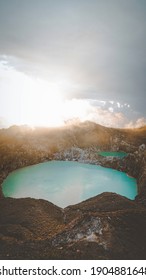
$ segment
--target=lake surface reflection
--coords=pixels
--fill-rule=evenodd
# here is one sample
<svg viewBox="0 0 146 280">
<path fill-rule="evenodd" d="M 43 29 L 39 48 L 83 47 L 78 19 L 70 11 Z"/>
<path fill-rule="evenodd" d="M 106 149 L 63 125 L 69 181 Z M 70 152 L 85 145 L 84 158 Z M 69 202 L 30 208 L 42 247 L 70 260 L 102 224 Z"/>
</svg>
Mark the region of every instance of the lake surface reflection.
<svg viewBox="0 0 146 280">
<path fill-rule="evenodd" d="M 69 205 L 78 203 L 103 192 L 115 192 L 119 194 L 127 197 L 133 200 L 137 194 L 137 184 L 135 179 L 128 176 L 124 173 L 110 168 L 105 168 L 100 166 L 94 165 L 75 162 L 63 161 L 50 161 L 48 162 L 42 163 L 35 165 L 26 167 L 12 172 L 4 181 L 2 187 L 5 198 L 6 197 L 20 198 L 25 197 L 39 198 L 47 200 L 61 207 L 65 207 Z"/>
</svg>

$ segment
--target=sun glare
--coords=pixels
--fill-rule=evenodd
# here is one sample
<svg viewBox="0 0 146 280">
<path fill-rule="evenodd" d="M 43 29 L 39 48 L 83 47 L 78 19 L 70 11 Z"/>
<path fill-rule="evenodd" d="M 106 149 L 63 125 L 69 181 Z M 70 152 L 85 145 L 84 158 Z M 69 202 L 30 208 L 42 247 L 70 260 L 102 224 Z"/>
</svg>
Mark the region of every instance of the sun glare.
<svg viewBox="0 0 146 280">
<path fill-rule="evenodd" d="M 26 124 L 32 126 L 46 126 L 50 127 L 61 126 L 65 124 L 67 120 L 78 119 L 83 122 L 86 119 L 87 113 L 91 106 L 88 102 L 84 100 L 72 99 L 67 98 L 67 93 L 73 92 L 73 90 L 77 90 L 77 86 L 71 81 L 63 76 L 57 77 L 52 78 L 52 82 L 42 79 L 33 77 L 26 74 L 17 70 L 13 67 L 6 63 L 0 63 L 0 73 L 3 78 L 3 82 L 0 86 L 0 90 L 3 90 L 4 94 L 2 100 L 2 113 L 9 121 L 10 126 L 14 124 L 21 125 Z"/>
<path fill-rule="evenodd" d="M 72 99 L 67 101 L 64 97 L 64 92 L 66 89 L 66 83 L 68 86 L 68 82 L 63 81 L 63 82 L 60 86 L 60 83 L 51 83 L 38 79 L 34 81 L 33 80 L 29 81 L 25 85 L 21 94 L 21 123 L 23 124 L 25 123 L 32 126 L 50 126 L 48 127 L 62 126 L 68 120 L 76 118 L 82 120 L 86 119 L 86 115 L 88 110 L 89 105 L 87 101 Z"/>
<path fill-rule="evenodd" d="M 0 74 L 3 79 L 0 84 L 0 89 L 3 93 L 1 100 L 1 116 L 6 118 L 9 126 L 14 124 L 19 125 L 27 124 L 32 127 L 37 126 L 42 126 L 51 127 L 62 126 L 68 122 L 74 122 L 74 120 L 85 121 L 87 120 L 96 122 L 105 125 L 118 124 L 124 122 L 122 115 L 118 115 L 110 105 L 109 111 L 100 106 L 96 107 L 90 99 L 71 99 L 69 94 L 73 95 L 74 91 L 78 92 L 80 89 L 79 85 L 74 84 L 68 77 L 62 76 L 51 77 L 51 81 L 38 78 L 19 71 L 5 63 L 0 65 Z M 113 101 L 111 101 L 112 106 Z"/>
<path fill-rule="evenodd" d="M 41 80 L 37 80 L 31 84 L 26 85 L 26 87 L 28 86 L 21 98 L 21 121 L 22 123 L 26 123 L 30 125 L 47 126 L 58 126 L 63 124 L 61 119 L 61 115 L 62 103 L 63 103 L 61 93 L 56 85 Z"/>
</svg>

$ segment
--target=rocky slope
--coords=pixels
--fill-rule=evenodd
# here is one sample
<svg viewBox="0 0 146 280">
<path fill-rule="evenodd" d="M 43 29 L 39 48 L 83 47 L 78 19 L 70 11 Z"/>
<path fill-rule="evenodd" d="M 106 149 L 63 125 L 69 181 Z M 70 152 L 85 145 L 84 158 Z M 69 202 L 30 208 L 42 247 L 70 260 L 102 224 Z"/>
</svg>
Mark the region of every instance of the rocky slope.
<svg viewBox="0 0 146 280">
<path fill-rule="evenodd" d="M 146 259 L 146 208 L 136 203 L 116 194 L 108 193 L 104 193 L 82 203 L 62 209 L 46 201 L 27 198 L 25 199 L 2 199 L 0 205 L 0 258 L 3 259 Z"/>
<path fill-rule="evenodd" d="M 131 176 L 137 177 L 138 187 L 138 195 L 134 201 L 113 193 L 104 193 L 81 203 L 62 209 L 47 201 L 28 198 L 22 199 L 3 198 L 1 192 L 0 209 L 0 258 L 3 259 L 146 259 L 146 154 L 145 150 L 146 140 L 146 127 L 135 130 L 126 130 L 107 128 L 88 122 L 58 129 L 39 129 L 34 130 L 24 127 L 14 127 L 0 130 L 0 183 L 13 170 L 25 166 L 52 159 L 73 160 L 92 163 L 114 168 L 126 172 Z M 122 159 L 112 158 L 105 158 L 98 155 L 99 150 L 115 151 L 120 150 L 128 152 L 128 156 Z"/>
</svg>

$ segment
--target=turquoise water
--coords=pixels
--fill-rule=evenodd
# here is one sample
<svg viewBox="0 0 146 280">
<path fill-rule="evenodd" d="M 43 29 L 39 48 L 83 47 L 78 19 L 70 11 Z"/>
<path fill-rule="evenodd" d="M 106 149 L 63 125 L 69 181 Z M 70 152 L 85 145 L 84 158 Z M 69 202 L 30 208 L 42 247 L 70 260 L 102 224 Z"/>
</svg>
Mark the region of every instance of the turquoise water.
<svg viewBox="0 0 146 280">
<path fill-rule="evenodd" d="M 117 171 L 112 169 L 94 165 L 75 162 L 55 161 L 51 161 L 19 169 L 9 174 L 9 175 L 4 181 L 2 186 L 4 195 L 5 197 L 9 197 L 20 198 L 25 197 L 40 198 L 48 200 L 61 207 L 64 207 L 69 205 L 78 203 L 84 200 L 94 196 L 103 192 L 116 192 L 133 200 L 137 193 L 137 188 L 136 179 L 128 177 L 125 173 Z"/>
<path fill-rule="evenodd" d="M 126 156 L 128 154 L 124 152 L 99 152 L 98 154 L 102 156 L 107 157 L 109 156 L 122 158 Z"/>
</svg>

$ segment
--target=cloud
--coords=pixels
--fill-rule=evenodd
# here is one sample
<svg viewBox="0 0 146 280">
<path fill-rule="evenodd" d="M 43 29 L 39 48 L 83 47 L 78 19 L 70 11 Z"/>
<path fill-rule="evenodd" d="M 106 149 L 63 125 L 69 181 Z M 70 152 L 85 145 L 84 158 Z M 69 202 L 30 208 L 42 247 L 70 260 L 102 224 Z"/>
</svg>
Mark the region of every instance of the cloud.
<svg viewBox="0 0 146 280">
<path fill-rule="evenodd" d="M 139 111 L 145 113 L 145 105 L 143 101 L 145 97 L 146 85 L 145 73 L 146 57 L 145 55 L 146 43 L 145 29 L 146 25 L 146 1 L 143 0 L 139 1 L 135 0 L 129 1 L 125 0 L 119 1 L 112 0 L 108 1 L 104 0 L 100 1 L 89 0 L 71 1 L 62 0 L 50 1 L 45 0 L 41 1 L 31 0 L 20 1 L 14 0 L 12 1 L 0 1 L 0 32 L 1 36 L 0 53 L 14 56 L 23 60 L 23 65 L 16 65 L 24 71 L 35 72 L 39 76 L 43 75 L 55 80 L 54 76 L 63 78 L 70 77 L 74 83 L 80 85 L 84 90 L 68 91 L 68 98 L 98 98 L 118 101 L 132 104 Z"/>
<path fill-rule="evenodd" d="M 36 76 L 30 75 L 25 73 L 16 67 L 14 66 L 19 62 L 11 57 L 4 56 L 0 62 L 0 110 L 2 118 L 0 124 L 1 127 L 6 126 L 9 124 L 25 124 L 33 126 L 39 125 L 42 126 L 60 126 L 72 120 L 78 120 L 82 122 L 87 120 L 92 121 L 105 126 L 112 127 L 138 127 L 144 125 L 146 119 L 142 117 L 135 118 L 134 112 L 132 110 L 130 104 L 122 102 L 118 100 L 89 98 L 89 93 L 85 99 L 86 93 L 86 89 L 84 94 L 83 88 L 75 85 L 69 80 L 58 80 L 56 77 L 56 82 L 50 82 L 44 79 L 36 78 Z M 79 97 L 80 95 L 84 98 L 68 98 L 65 91 L 74 91 L 74 90 L 79 92 Z"/>
<path fill-rule="evenodd" d="M 87 120 L 103 125 L 103 126 L 119 128 L 137 128 L 146 125 L 146 118 L 142 117 L 140 118 L 136 118 L 135 113 L 131 109 L 129 104 L 122 104 L 118 102 L 112 102 L 96 100 L 86 99 L 73 99 L 71 100 L 66 100 L 64 110 L 63 120 L 66 124 L 69 120 L 71 122 L 82 121 L 82 122 Z M 114 107 L 108 107 L 110 103 Z M 131 120 L 132 115 L 135 120 L 131 121 Z"/>
<path fill-rule="evenodd" d="M 131 121 L 124 126 L 127 128 L 138 128 L 144 126 L 146 126 L 146 118 L 142 118 L 144 117 L 138 119 L 134 122 L 135 121 Z"/>
<path fill-rule="evenodd" d="M 121 112 L 114 112 L 114 110 L 106 109 L 101 106 L 105 104 L 102 100 L 101 105 L 99 101 L 98 102 L 98 106 L 94 106 L 97 101 L 94 101 L 94 104 L 91 100 L 73 99 L 71 100 L 66 100 L 64 109 L 64 113 L 63 118 L 66 123 L 68 119 L 69 120 L 77 120 L 75 119 L 82 121 L 82 122 L 88 120 L 105 126 L 112 127 L 123 127 L 125 124 L 127 120 L 123 113 Z"/>
<path fill-rule="evenodd" d="M 9 127 L 10 124 L 8 122 L 5 118 L 1 117 L 0 118 L 0 130 L 1 128 L 5 128 Z"/>
</svg>

